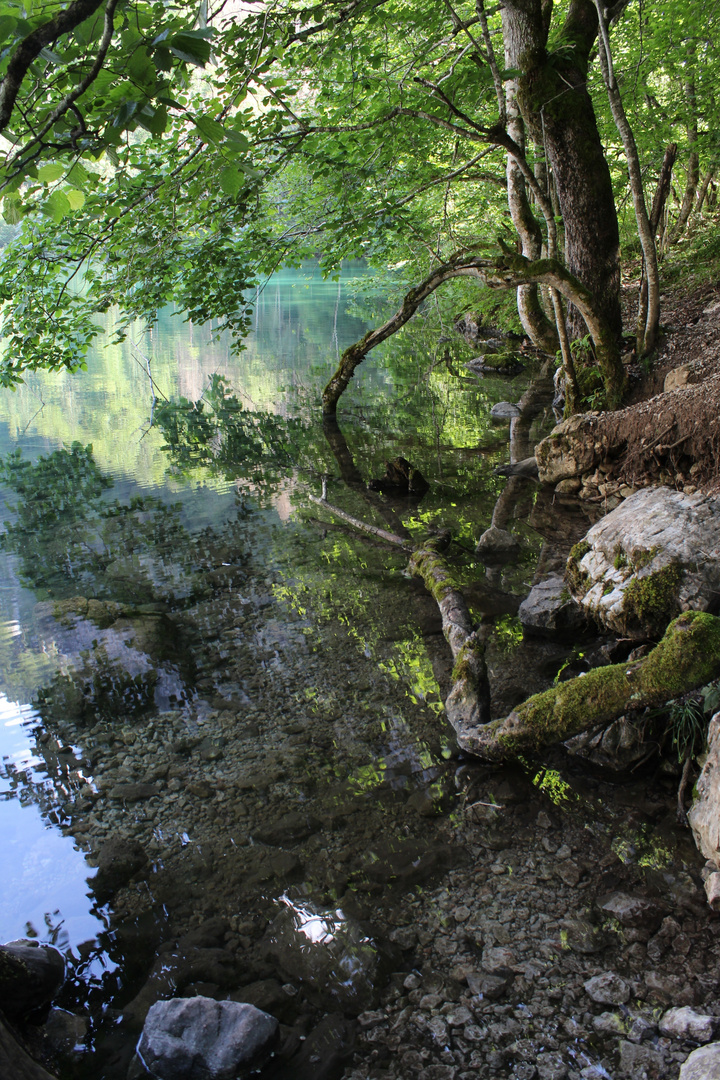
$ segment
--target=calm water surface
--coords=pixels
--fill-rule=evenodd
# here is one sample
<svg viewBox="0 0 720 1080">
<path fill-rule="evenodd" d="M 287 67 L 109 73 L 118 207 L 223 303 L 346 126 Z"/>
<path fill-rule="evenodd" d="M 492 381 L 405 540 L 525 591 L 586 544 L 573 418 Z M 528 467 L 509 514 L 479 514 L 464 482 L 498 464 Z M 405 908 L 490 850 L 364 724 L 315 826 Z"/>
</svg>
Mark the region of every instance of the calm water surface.
<svg viewBox="0 0 720 1080">
<path fill-rule="evenodd" d="M 364 363 L 341 407 L 341 430 L 322 431 L 319 394 L 342 349 L 362 335 L 378 298 L 363 299 L 363 269 L 348 270 L 341 285 L 310 270 L 277 274 L 257 297 L 254 329 L 241 356 L 233 358 L 226 340 L 167 315 L 153 332 L 95 350 L 87 374 L 30 376 L 20 392 L 0 398 L 0 447 L 5 459 L 0 644 L 0 941 L 29 936 L 58 944 L 68 957 L 70 976 L 63 1005 L 90 1018 L 91 1065 L 76 1065 L 82 1075 L 121 1076 L 149 1002 L 169 994 L 228 990 L 270 978 L 292 995 L 305 986 L 309 1008 L 339 1007 L 353 1013 L 369 1003 L 383 964 L 382 948 L 353 919 L 364 903 L 391 905 L 390 884 L 413 888 L 444 869 L 462 782 L 439 692 L 448 667 L 434 605 L 405 574 L 406 557 L 355 535 L 307 500 L 328 477 L 328 499 L 358 517 L 394 531 L 452 527 L 460 574 L 480 578 L 471 602 L 487 624 L 491 655 L 502 657 L 519 639 L 506 594 L 525 594 L 544 542 L 526 520 L 536 500 L 530 485 L 508 509 L 523 551 L 510 567 L 473 567 L 472 544 L 488 525 L 504 483 L 491 469 L 508 456 L 508 430 L 488 422 L 494 401 L 519 398 L 528 381 L 469 377 L 435 334 L 421 328 Z M 423 500 L 391 500 L 369 493 L 364 485 L 400 453 L 422 471 L 431 486 Z M 546 682 L 564 659 L 544 656 Z M 226 959 L 209 955 L 220 944 Z"/>
</svg>

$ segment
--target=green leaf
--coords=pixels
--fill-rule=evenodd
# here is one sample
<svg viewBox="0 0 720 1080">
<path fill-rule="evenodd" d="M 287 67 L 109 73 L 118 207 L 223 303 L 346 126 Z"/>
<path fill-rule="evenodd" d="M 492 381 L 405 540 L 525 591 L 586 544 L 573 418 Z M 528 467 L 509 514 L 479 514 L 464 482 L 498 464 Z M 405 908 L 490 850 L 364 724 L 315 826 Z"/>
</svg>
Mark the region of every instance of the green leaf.
<svg viewBox="0 0 720 1080">
<path fill-rule="evenodd" d="M 202 67 L 209 61 L 211 53 L 211 44 L 200 35 L 203 31 L 177 33 L 168 40 L 168 50 L 183 61 Z"/>
<path fill-rule="evenodd" d="M 223 193 L 233 198 L 237 197 L 245 182 L 243 175 L 237 171 L 234 167 L 229 166 L 221 170 L 219 178 L 219 184 Z"/>
<path fill-rule="evenodd" d="M 223 142 L 226 136 L 225 130 L 221 124 L 207 116 L 198 116 L 193 119 L 194 124 L 204 141 L 213 145 L 217 145 Z"/>
<path fill-rule="evenodd" d="M 127 69 L 128 73 L 132 80 L 144 90 L 149 93 L 154 89 L 157 83 L 156 69 L 148 50 L 144 48 L 140 48 L 135 51 L 131 57 Z"/>
<path fill-rule="evenodd" d="M 37 171 L 38 177 L 43 183 L 49 183 L 59 179 L 65 174 L 65 166 L 59 163 L 49 163 L 39 167 Z"/>
<path fill-rule="evenodd" d="M 23 217 L 22 207 L 17 200 L 6 196 L 3 200 L 3 217 L 6 222 L 11 225 L 19 224 Z"/>
<path fill-rule="evenodd" d="M 85 202 L 85 194 L 80 190 L 73 188 L 67 188 L 64 193 L 73 211 L 81 209 Z"/>
<path fill-rule="evenodd" d="M 71 205 L 66 193 L 59 191 L 55 191 L 49 196 L 41 206 L 41 211 L 57 223 L 61 221 L 65 216 L 71 212 Z"/>
</svg>

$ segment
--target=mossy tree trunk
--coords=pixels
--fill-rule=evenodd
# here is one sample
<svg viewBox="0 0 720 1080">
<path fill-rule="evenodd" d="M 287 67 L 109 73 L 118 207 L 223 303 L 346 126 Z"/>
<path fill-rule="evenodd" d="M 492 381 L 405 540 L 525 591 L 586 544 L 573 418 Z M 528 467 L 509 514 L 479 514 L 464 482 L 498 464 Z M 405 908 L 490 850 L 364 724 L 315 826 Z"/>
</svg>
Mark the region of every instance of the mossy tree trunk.
<svg viewBox="0 0 720 1080">
<path fill-rule="evenodd" d="M 474 630 L 465 599 L 453 581 L 452 574 L 442 553 L 443 539 L 434 539 L 427 542 L 411 556 L 409 567 L 412 572 L 421 577 L 427 589 L 435 599 L 441 614 L 444 635 L 450 647 L 454 662 L 451 691 L 445 702 L 447 716 L 455 731 L 487 724 L 490 719 L 490 693 L 484 657 L 484 646 Z"/>
<path fill-rule="evenodd" d="M 655 707 L 710 682 L 720 675 L 720 619 L 706 613 L 686 612 L 670 624 L 662 640 L 652 652 L 638 661 L 599 668 L 531 697 L 507 716 L 482 727 L 467 725 L 457 728 L 459 744 L 465 749 L 487 760 L 501 760 L 540 750 L 547 745 L 563 741 L 580 732 L 607 724 L 628 710 Z"/>
</svg>

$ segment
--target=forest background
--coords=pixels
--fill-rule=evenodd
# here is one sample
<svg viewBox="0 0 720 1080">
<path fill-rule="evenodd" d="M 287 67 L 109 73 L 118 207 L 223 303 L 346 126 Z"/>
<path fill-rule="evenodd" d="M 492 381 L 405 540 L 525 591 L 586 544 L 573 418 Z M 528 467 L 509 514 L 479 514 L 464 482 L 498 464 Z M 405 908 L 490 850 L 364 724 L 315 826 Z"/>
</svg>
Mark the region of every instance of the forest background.
<svg viewBox="0 0 720 1080">
<path fill-rule="evenodd" d="M 718 136 L 716 5 L 617 3 L 608 9 L 590 1 L 507 0 L 501 5 L 360 0 L 325 4 L 255 3 L 194 6 L 76 0 L 68 6 L 1 4 L 2 68 L 0 127 L 6 145 L 0 187 L 8 243 L 0 268 L 3 334 L 0 383 L 12 387 L 28 368 L 80 369 L 104 313 L 115 309 L 118 338 L 136 318 L 152 322 L 170 301 L 194 321 L 214 320 L 241 345 L 248 322 L 250 288 L 279 267 L 318 256 L 325 273 L 336 274 L 344 258 L 364 257 L 382 276 L 384 298 L 405 297 L 398 317 L 382 333 L 394 333 L 441 284 L 441 319 L 471 306 L 510 330 L 523 330 L 539 350 L 563 358 L 568 411 L 621 403 L 629 360 L 652 356 L 660 323 L 658 259 L 685 237 L 689 225 L 715 209 Z M 622 340 L 621 273 L 641 283 L 636 333 Z M 341 367 L 339 384 L 326 391 L 324 409 L 331 413 L 355 366 L 382 335 L 365 340 Z"/>
</svg>

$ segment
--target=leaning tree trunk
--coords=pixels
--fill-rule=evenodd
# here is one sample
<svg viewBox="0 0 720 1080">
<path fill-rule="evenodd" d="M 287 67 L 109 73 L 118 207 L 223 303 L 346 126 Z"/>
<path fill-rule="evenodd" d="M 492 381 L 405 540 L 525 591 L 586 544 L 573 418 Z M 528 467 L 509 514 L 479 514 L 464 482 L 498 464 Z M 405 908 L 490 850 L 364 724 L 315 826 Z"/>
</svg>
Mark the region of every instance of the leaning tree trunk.
<svg viewBox="0 0 720 1080">
<path fill-rule="evenodd" d="M 695 82 L 693 76 L 686 82 L 685 91 L 689 112 L 689 117 L 687 126 L 688 144 L 690 148 L 686 179 L 686 185 L 679 216 L 671 230 L 668 239 L 668 245 L 673 244 L 682 236 L 695 204 L 695 198 L 700 179 L 700 166 L 698 148 L 697 104 Z"/>
<path fill-rule="evenodd" d="M 490 288 L 505 289 L 533 283 L 546 285 L 554 289 L 579 310 L 589 331 L 603 378 L 610 408 L 618 408 L 624 392 L 625 378 L 615 334 L 596 308 L 594 295 L 555 259 L 541 259 L 533 262 L 509 251 L 504 257 L 492 259 L 460 254 L 435 269 L 421 282 L 406 294 L 398 311 L 381 326 L 368 332 L 342 354 L 339 365 L 323 392 L 323 414 L 334 415 L 340 397 L 354 376 L 355 371 L 368 353 L 403 327 L 428 297 L 445 282 L 459 276 L 474 276 Z"/>
<path fill-rule="evenodd" d="M 545 17 L 547 6 L 540 0 L 506 0 L 502 6 L 503 29 L 508 67 L 523 72 L 518 81 L 518 101 L 526 126 L 539 143 L 544 143 L 552 171 L 564 223 L 566 259 L 569 270 L 592 292 L 596 307 L 618 340 L 621 335 L 619 233 L 611 180 L 587 86 L 588 58 L 598 32 L 597 16 L 592 0 L 571 0 L 561 39 L 561 46 L 553 55 L 547 52 L 548 23 Z M 585 337 L 585 325 L 578 309 L 571 307 L 568 314 L 572 338 Z"/>
<path fill-rule="evenodd" d="M 465 726 L 457 728 L 459 744 L 466 750 L 488 760 L 501 760 L 536 751 L 590 729 L 606 725 L 627 710 L 658 706 L 717 678 L 720 673 L 720 619 L 706 613 L 686 612 L 671 623 L 659 645 L 645 657 L 637 661 L 598 668 L 527 699 L 506 717 L 481 727 Z"/>
</svg>

